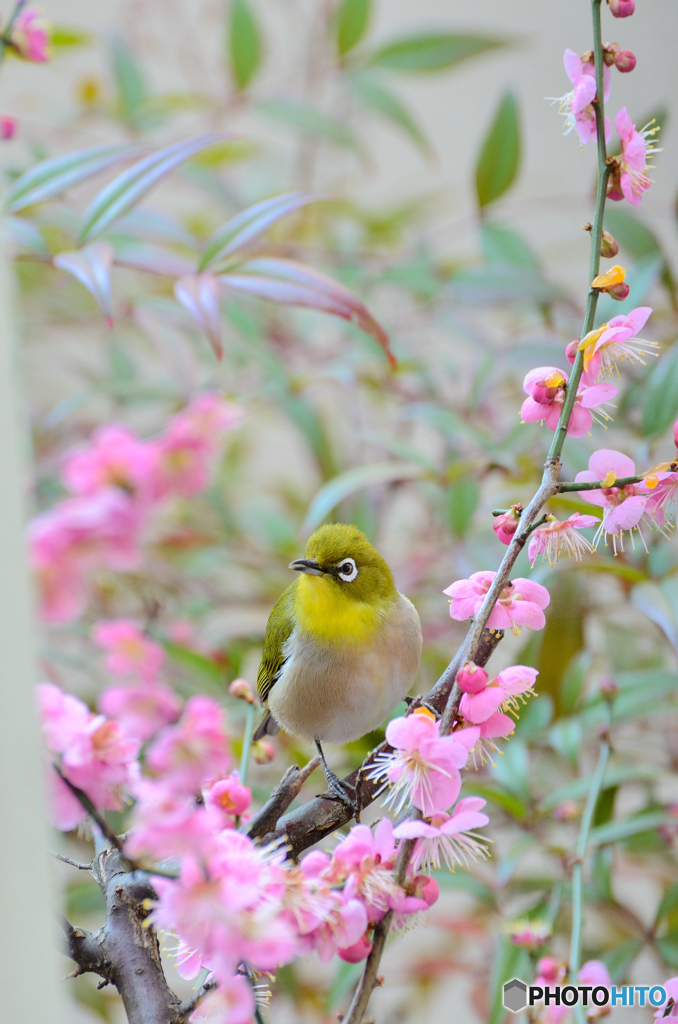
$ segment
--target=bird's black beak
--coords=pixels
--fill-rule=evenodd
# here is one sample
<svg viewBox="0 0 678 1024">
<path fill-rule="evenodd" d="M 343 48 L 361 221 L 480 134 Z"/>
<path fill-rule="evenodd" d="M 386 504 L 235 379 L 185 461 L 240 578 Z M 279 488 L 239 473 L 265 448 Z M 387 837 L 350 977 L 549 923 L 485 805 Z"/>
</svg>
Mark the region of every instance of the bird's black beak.
<svg viewBox="0 0 678 1024">
<path fill-rule="evenodd" d="M 323 571 L 320 567 L 319 563 L 314 559 L 296 559 L 289 564 L 289 568 L 303 573 L 314 575 L 322 575 Z"/>
</svg>

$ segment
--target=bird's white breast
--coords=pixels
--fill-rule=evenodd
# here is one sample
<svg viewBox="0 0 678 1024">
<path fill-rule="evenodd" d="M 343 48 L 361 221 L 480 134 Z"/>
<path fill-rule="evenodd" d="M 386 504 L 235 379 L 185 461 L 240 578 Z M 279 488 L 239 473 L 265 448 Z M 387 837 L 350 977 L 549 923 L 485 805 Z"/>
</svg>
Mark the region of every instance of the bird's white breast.
<svg viewBox="0 0 678 1024">
<path fill-rule="evenodd" d="M 280 676 L 268 696 L 268 706 L 277 722 L 291 735 L 340 743 L 349 742 L 377 727 L 406 694 L 414 681 L 420 662 L 422 642 L 420 621 L 415 608 L 405 596 L 399 595 L 373 637 L 366 644 L 321 644 L 296 628 L 282 649 L 287 658 Z"/>
</svg>

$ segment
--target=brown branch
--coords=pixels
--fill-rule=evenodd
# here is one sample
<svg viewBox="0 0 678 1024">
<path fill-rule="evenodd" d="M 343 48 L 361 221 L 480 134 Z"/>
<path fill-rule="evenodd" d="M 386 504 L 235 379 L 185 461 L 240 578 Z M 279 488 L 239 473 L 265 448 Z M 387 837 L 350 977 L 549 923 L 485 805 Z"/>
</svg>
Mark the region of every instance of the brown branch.
<svg viewBox="0 0 678 1024">
<path fill-rule="evenodd" d="M 299 793 L 304 783 L 321 764 L 321 758 L 317 755 L 302 768 L 295 765 L 291 766 L 271 794 L 265 805 L 250 822 L 247 833 L 250 838 L 256 839 L 269 833 L 274 829 L 278 821 Z"/>
<path fill-rule="evenodd" d="M 340 802 L 322 794 L 281 818 L 275 829 L 262 837 L 266 843 L 286 836 L 291 856 L 295 857 L 351 820 L 350 811 Z M 382 780 L 368 780 L 365 773 L 378 753 L 392 749 L 384 742 L 368 755 L 362 765 L 343 780 L 347 787 L 355 790 L 359 797 L 359 808 L 363 809 L 374 801 L 382 785 Z M 458 655 L 440 678 L 424 701 L 442 715 L 448 706 L 457 671 L 462 662 L 457 665 Z M 474 659 L 478 665 L 485 665 L 504 634 L 499 630 L 484 630 Z M 461 695 L 457 688 L 454 695 L 454 708 L 455 712 Z"/>
<path fill-rule="evenodd" d="M 86 864 L 77 861 L 61 854 L 56 851 L 50 850 L 49 852 L 51 856 L 60 861 L 76 868 L 79 870 L 84 870 L 91 871 L 92 865 L 92 861 Z"/>
</svg>

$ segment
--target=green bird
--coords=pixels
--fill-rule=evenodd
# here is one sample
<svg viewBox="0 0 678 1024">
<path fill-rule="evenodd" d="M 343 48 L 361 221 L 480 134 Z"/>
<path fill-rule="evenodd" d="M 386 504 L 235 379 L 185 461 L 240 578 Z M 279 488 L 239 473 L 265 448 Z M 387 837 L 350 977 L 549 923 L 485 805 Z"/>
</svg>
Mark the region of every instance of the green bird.
<svg viewBox="0 0 678 1024">
<path fill-rule="evenodd" d="M 396 590 L 390 568 L 361 531 L 352 525 L 334 524 L 321 527 L 309 539 L 304 557 L 292 561 L 289 567 L 300 575 L 282 594 L 269 616 L 257 681 L 258 695 L 267 712 L 254 738 L 276 733 L 280 727 L 295 737 L 313 740 L 321 757 L 332 795 L 353 806 L 353 797 L 326 763 L 320 741 L 345 743 L 356 739 L 378 726 L 408 692 L 416 676 L 421 658 L 422 638 L 419 616 L 410 600 Z"/>
</svg>

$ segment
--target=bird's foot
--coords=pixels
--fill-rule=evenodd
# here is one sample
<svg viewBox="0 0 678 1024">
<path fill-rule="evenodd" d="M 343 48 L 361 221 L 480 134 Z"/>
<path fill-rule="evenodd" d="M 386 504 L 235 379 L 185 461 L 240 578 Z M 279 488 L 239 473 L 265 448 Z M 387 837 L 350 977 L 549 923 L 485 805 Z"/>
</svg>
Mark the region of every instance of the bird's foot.
<svg viewBox="0 0 678 1024">
<path fill-rule="evenodd" d="M 328 791 L 332 799 L 339 800 L 351 813 L 352 817 L 356 815 L 358 811 L 358 804 L 354 788 L 350 786 L 340 779 L 335 773 L 326 768 L 326 775 L 328 786 Z"/>
</svg>

